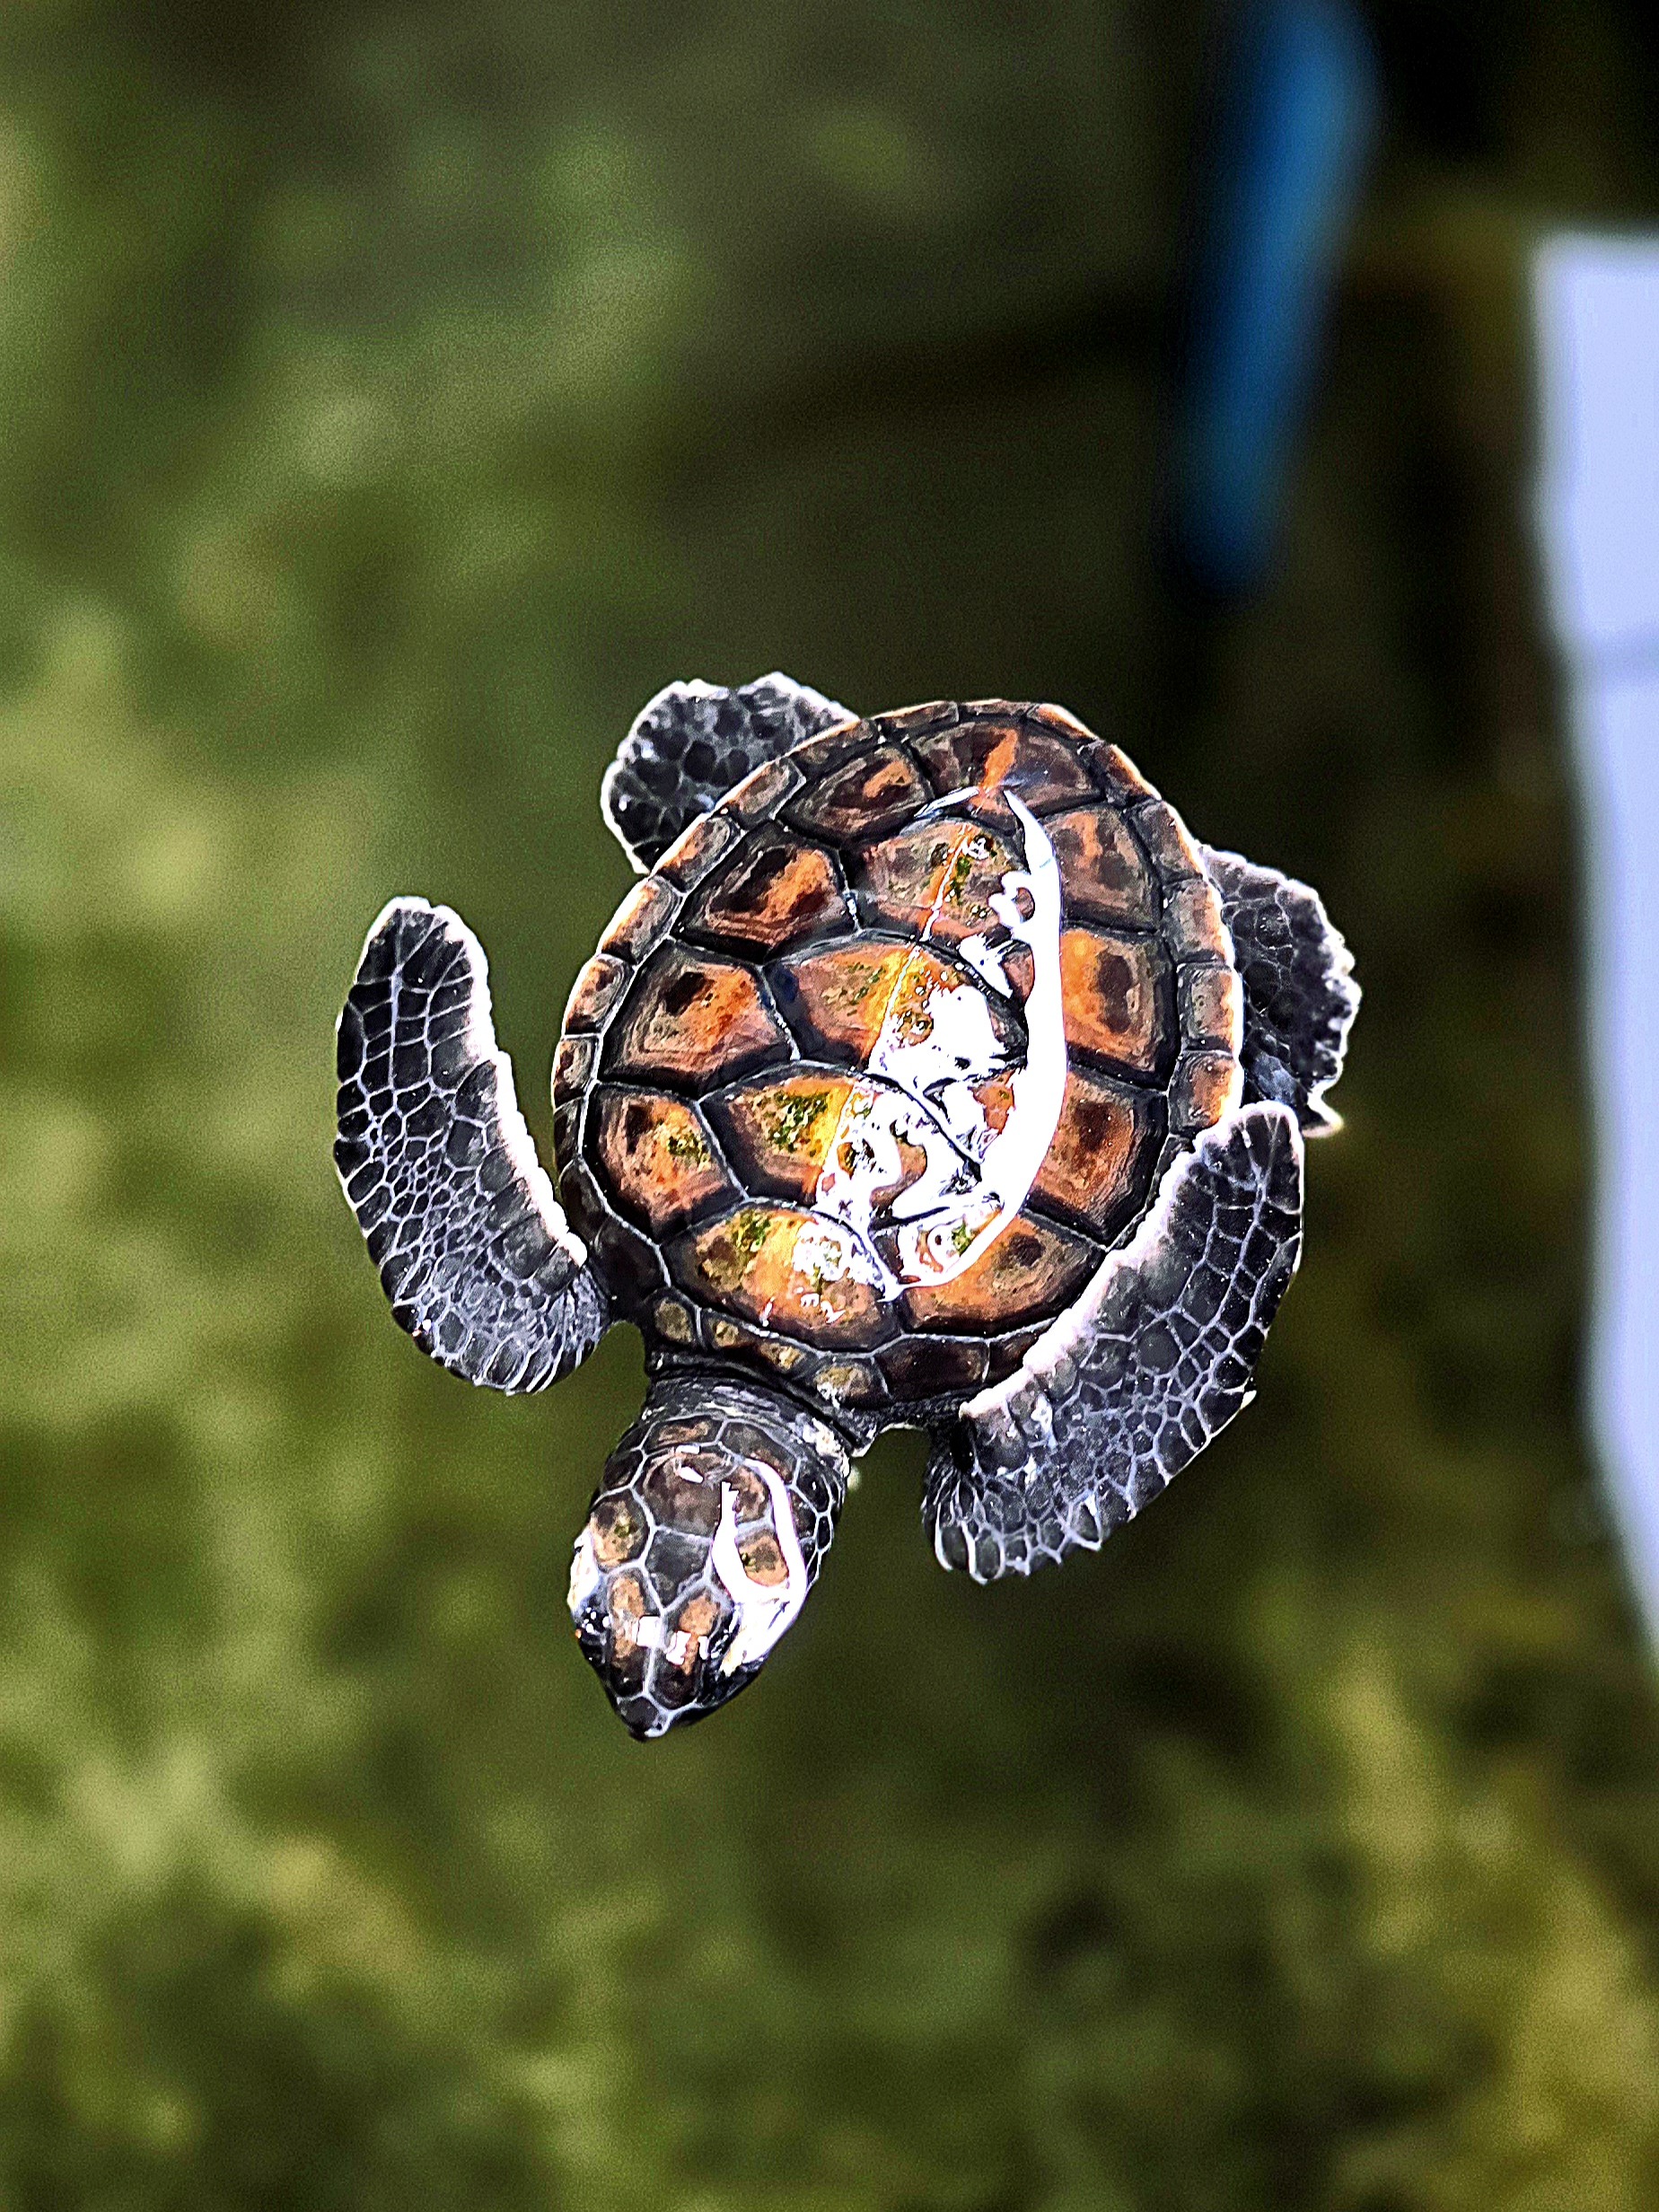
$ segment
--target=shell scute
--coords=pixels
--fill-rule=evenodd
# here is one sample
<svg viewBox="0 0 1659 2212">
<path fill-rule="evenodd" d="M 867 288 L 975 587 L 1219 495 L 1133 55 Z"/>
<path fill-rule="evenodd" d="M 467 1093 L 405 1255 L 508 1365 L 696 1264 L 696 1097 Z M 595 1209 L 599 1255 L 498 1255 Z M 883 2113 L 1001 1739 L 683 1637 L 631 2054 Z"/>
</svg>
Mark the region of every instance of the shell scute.
<svg viewBox="0 0 1659 2212">
<path fill-rule="evenodd" d="M 592 1082 L 596 1054 L 595 1041 L 591 1036 L 563 1036 L 555 1052 L 551 1082 L 551 1095 L 556 1110 L 578 1103 Z"/>
<path fill-rule="evenodd" d="M 849 1155 L 884 1086 L 845 1071 L 808 1068 L 770 1083 L 756 1082 L 710 1103 L 733 1163 L 750 1189 L 813 1204 L 827 1169 L 835 1162 L 846 1172 L 856 1172 Z M 898 1172 L 871 1191 L 872 1203 L 879 1211 L 917 1181 L 926 1163 L 918 1147 L 900 1142 Z"/>
<path fill-rule="evenodd" d="M 1242 1072 L 1235 1053 L 1214 1050 L 1188 1053 L 1180 1063 L 1172 1086 L 1170 1105 L 1172 1128 L 1187 1136 L 1215 1125 L 1237 1108 L 1242 1092 Z"/>
<path fill-rule="evenodd" d="M 963 1272 L 935 1285 L 914 1284 L 906 1289 L 900 1302 L 908 1320 L 917 1329 L 996 1334 L 1036 1316 L 1056 1313 L 1080 1290 L 1098 1259 L 1093 1245 L 1050 1223 L 1023 1214 Z"/>
<path fill-rule="evenodd" d="M 1203 861 L 1195 842 L 1174 810 L 1161 800 L 1153 800 L 1135 810 L 1131 817 L 1137 832 L 1157 867 L 1166 878 L 1175 880 L 1204 876 Z"/>
<path fill-rule="evenodd" d="M 593 954 L 577 976 L 566 1007 L 563 1028 L 569 1035 L 601 1030 L 627 987 L 630 970 L 626 962 L 602 952 Z"/>
<path fill-rule="evenodd" d="M 798 759 L 793 754 L 762 763 L 737 784 L 720 802 L 720 811 L 749 825 L 769 818 L 804 779 Z"/>
<path fill-rule="evenodd" d="M 742 965 L 693 952 L 673 942 L 661 949 L 639 975 L 623 1011 L 607 1037 L 607 1072 L 647 1082 L 667 1075 L 696 1087 L 729 1080 L 752 1065 L 789 1056 L 789 1040 L 766 1005 L 756 976 Z"/>
<path fill-rule="evenodd" d="M 1160 986 L 1163 962 L 1155 949 L 1146 941 L 1075 926 L 1062 932 L 1060 949 L 1066 1037 L 1071 1048 L 1105 1058 L 1148 1078 L 1162 1076 L 1174 1057 L 1172 1025 L 1166 1017 Z"/>
<path fill-rule="evenodd" d="M 590 1160 L 579 1157 L 561 1171 L 558 1189 L 560 1199 L 574 1225 L 592 1251 L 610 1288 L 631 1303 L 644 1302 L 665 1285 L 665 1270 L 658 1242 L 616 1212 Z"/>
<path fill-rule="evenodd" d="M 924 732 L 961 719 L 962 710 L 955 701 L 934 700 L 903 709 L 886 712 L 871 718 L 870 727 L 884 738 L 908 742 Z"/>
<path fill-rule="evenodd" d="M 960 990 L 985 998 L 978 980 L 926 946 L 862 935 L 831 950 L 794 955 L 774 971 L 778 1003 L 799 1035 L 822 1053 L 865 1066 L 884 1040 L 902 1045 L 924 1043 L 935 1030 L 941 1002 Z M 986 1001 L 988 1019 L 1003 1049 L 1018 1050 L 1019 1027 L 1002 1008 Z"/>
<path fill-rule="evenodd" d="M 1110 1238 L 1134 1216 L 1147 1196 L 1163 1119 L 1150 1098 L 1091 1071 L 1075 1066 L 1068 1070 L 1065 1095 L 1055 1137 L 1033 1186 L 1033 1197 L 1081 1219 L 1102 1237 Z"/>
<path fill-rule="evenodd" d="M 673 886 L 657 873 L 642 877 L 623 900 L 601 940 L 601 950 L 630 962 L 637 962 L 665 935 L 681 901 Z"/>
<path fill-rule="evenodd" d="M 1074 742 L 1028 724 L 1017 709 L 988 702 L 972 719 L 917 737 L 913 747 L 941 796 L 961 793 L 965 805 L 988 820 L 1012 824 L 1014 819 L 1006 800 L 1012 793 L 1033 813 L 1096 796 L 1093 782 Z"/>
<path fill-rule="evenodd" d="M 889 1390 L 895 1400 L 910 1402 L 952 1395 L 966 1398 L 982 1385 L 988 1374 L 988 1350 L 985 1341 L 937 1337 L 905 1337 L 877 1353 L 877 1364 Z"/>
<path fill-rule="evenodd" d="M 804 1209 L 752 1202 L 683 1242 L 674 1256 L 686 1285 L 747 1321 L 825 1345 L 871 1346 L 891 1335 L 892 1316 L 878 1288 L 881 1274 L 870 1252 L 847 1227 Z"/>
<path fill-rule="evenodd" d="M 845 1359 L 820 1365 L 814 1382 L 819 1391 L 837 1405 L 863 1409 L 881 1403 L 886 1394 L 880 1371 L 865 1359 Z"/>
<path fill-rule="evenodd" d="M 1132 802 L 1137 799 L 1154 798 L 1158 795 L 1154 788 L 1118 746 L 1097 742 L 1096 748 L 1091 757 L 1097 775 L 1109 794 L 1119 801 Z"/>
<path fill-rule="evenodd" d="M 988 1347 L 987 1382 L 994 1384 L 1004 1380 L 1018 1368 L 1025 1353 L 1038 1342 L 1043 1333 L 1045 1324 L 1040 1323 L 1000 1338 Z"/>
<path fill-rule="evenodd" d="M 935 795 L 907 753 L 891 745 L 879 745 L 836 770 L 796 798 L 785 810 L 785 817 L 795 827 L 834 842 L 852 843 L 877 838 L 913 816 Z"/>
<path fill-rule="evenodd" d="M 1166 938 L 1177 958 L 1198 957 L 1229 965 L 1233 964 L 1233 949 L 1216 893 L 1207 878 L 1175 885 L 1166 900 Z"/>
<path fill-rule="evenodd" d="M 1187 965 L 1178 971 L 1182 1032 L 1190 1042 L 1216 1045 L 1236 1056 L 1243 1041 L 1243 984 L 1236 970 L 1229 967 Z"/>
<path fill-rule="evenodd" d="M 682 891 L 695 888 L 742 836 L 741 827 L 728 813 L 716 808 L 695 819 L 660 860 L 656 873 Z"/>
<path fill-rule="evenodd" d="M 996 930 L 1000 925 L 990 900 L 1003 891 L 1006 875 L 1023 864 L 1010 842 L 982 822 L 945 819 L 914 825 L 865 849 L 860 857 L 858 902 L 861 914 L 873 924 L 959 944 L 966 937 Z"/>
<path fill-rule="evenodd" d="M 1058 859 L 1068 910 L 1080 917 L 1149 929 L 1156 925 L 1160 905 L 1158 880 L 1146 853 L 1121 815 L 1108 803 L 1099 803 L 1049 818 L 1044 825 Z"/>
<path fill-rule="evenodd" d="M 1086 753 L 1101 749 L 1101 741 L 1084 723 L 1067 710 L 1051 702 L 1025 705 L 1018 710 L 1025 721 L 1053 733 Z"/>
<path fill-rule="evenodd" d="M 794 749 L 786 757 L 807 782 L 813 782 L 878 743 L 877 731 L 872 723 L 855 719 L 815 734 Z"/>
<path fill-rule="evenodd" d="M 619 1091 L 605 1085 L 596 1102 L 594 1146 L 609 1192 L 621 1207 L 658 1234 L 675 1229 L 723 1197 L 735 1196 L 695 1109 L 680 1100 L 659 1093 Z"/>
<path fill-rule="evenodd" d="M 730 943 L 749 955 L 769 958 L 804 938 L 851 926 L 847 896 L 833 862 L 823 849 L 769 827 L 749 837 L 729 862 L 696 894 L 687 910 L 685 926 L 699 934 Z"/>
</svg>

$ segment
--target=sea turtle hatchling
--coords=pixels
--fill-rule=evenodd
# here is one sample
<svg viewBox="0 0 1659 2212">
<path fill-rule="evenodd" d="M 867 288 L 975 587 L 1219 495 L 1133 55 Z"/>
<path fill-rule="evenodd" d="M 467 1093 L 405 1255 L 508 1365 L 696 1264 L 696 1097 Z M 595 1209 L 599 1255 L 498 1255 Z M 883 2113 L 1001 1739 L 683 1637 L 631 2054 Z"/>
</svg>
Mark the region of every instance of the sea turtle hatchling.
<svg viewBox="0 0 1659 2212">
<path fill-rule="evenodd" d="M 559 1198 L 537 1158 L 493 1031 L 483 951 L 450 909 L 399 899 L 373 924 L 339 1023 L 338 1168 L 398 1321 L 440 1365 L 504 1392 L 539 1391 L 575 1367 L 614 1320 L 641 1330 L 651 1382 L 644 1413 L 610 1455 L 575 1550 L 568 1593 L 578 1639 L 628 1729 L 646 1738 L 710 1712 L 750 1681 L 798 1613 L 832 1539 L 855 1457 L 891 1424 L 933 1432 L 922 1510 L 939 1561 L 985 1581 L 1094 1548 L 1165 1486 L 1247 1402 L 1265 1333 L 1299 1260 L 1304 1137 L 1337 1126 L 1325 1106 L 1359 998 L 1347 950 L 1311 889 L 1198 843 L 1120 751 L 1052 706 L 938 702 L 866 719 L 777 674 L 736 689 L 676 683 L 646 706 L 603 780 L 603 812 L 640 874 L 570 994 L 552 1077 Z"/>
</svg>

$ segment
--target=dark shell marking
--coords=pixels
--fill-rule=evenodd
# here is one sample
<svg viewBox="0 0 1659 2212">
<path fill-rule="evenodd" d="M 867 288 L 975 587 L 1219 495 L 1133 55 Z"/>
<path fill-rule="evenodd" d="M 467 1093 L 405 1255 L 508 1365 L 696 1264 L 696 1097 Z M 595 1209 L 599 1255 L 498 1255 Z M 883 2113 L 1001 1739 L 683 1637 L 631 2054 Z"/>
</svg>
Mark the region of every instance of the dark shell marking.
<svg viewBox="0 0 1659 2212">
<path fill-rule="evenodd" d="M 715 1202 L 732 1195 L 732 1187 L 716 1157 L 707 1132 L 692 1106 L 679 1099 L 648 1092 L 630 1092 L 607 1086 L 596 1105 L 595 1149 L 602 1162 L 606 1185 L 624 1213 L 659 1235 L 678 1228 Z"/>
<path fill-rule="evenodd" d="M 687 912 L 686 927 L 700 937 L 741 947 L 752 956 L 771 957 L 801 939 L 850 926 L 847 898 L 833 860 L 821 848 L 768 828 L 748 839 L 727 865 L 694 897 Z"/>
<path fill-rule="evenodd" d="M 627 1014 L 606 1038 L 605 1073 L 647 1081 L 656 1076 L 691 1086 L 712 1084 L 759 1062 L 787 1056 L 790 1040 L 768 1009 L 758 979 L 748 967 L 671 944 L 655 956 L 630 995 Z M 583 1018 L 566 1027 L 586 1026 L 594 993 L 588 979 L 601 964 L 608 970 L 619 965 L 601 952 L 582 971 L 573 994 L 572 1008 Z"/>
<path fill-rule="evenodd" d="M 554 1084 L 562 1197 L 619 1305 L 643 1328 L 654 1365 L 718 1356 L 813 1392 L 852 1430 L 996 1384 L 1139 1223 L 1172 1160 L 1238 1103 L 1242 996 L 1219 902 L 1186 829 L 1123 756 L 1056 708 L 936 703 L 828 729 L 750 775 L 688 830 L 624 904 L 574 991 Z M 1026 1126 L 1049 1135 L 1009 1189 L 983 1181 Z M 1042 882 L 1058 886 L 1051 939 L 1035 909 Z"/>
</svg>

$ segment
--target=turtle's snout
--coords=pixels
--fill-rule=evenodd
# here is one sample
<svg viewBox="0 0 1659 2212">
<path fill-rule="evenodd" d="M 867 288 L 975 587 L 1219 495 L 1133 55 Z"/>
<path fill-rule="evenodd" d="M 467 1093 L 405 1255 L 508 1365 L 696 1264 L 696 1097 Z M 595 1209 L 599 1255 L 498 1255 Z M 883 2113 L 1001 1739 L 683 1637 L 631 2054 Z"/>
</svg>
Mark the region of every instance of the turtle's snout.
<svg viewBox="0 0 1659 2212">
<path fill-rule="evenodd" d="M 624 1723 L 636 1737 L 652 1737 L 712 1711 L 751 1679 L 759 1659 L 746 1661 L 739 1638 L 740 1606 L 720 1574 L 715 1549 L 724 1553 L 722 1523 L 733 1519 L 732 1491 L 717 1477 L 658 1462 L 640 1479 L 601 1491 L 575 1549 L 568 1600 L 578 1638 Z M 758 1593 L 787 1597 L 787 1567 L 768 1573 L 779 1548 L 771 1538 L 767 1560 L 754 1557 L 759 1546 L 750 1541 L 749 1573 Z"/>
<path fill-rule="evenodd" d="M 750 1682 L 799 1611 L 832 1532 L 843 1486 L 807 1480 L 776 1437 L 725 1415 L 715 1402 L 701 1410 L 652 1408 L 612 1455 L 574 1552 L 568 1601 L 578 1639 L 624 1723 L 637 1738 L 654 1737 L 709 1714 Z"/>
</svg>

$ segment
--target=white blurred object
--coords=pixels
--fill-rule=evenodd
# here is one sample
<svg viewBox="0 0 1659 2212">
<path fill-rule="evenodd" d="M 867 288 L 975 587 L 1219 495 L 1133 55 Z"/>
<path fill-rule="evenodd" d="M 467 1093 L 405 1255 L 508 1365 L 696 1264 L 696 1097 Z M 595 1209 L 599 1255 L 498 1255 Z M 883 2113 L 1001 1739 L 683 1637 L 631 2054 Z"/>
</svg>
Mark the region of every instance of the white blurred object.
<svg viewBox="0 0 1659 2212">
<path fill-rule="evenodd" d="M 1637 1591 L 1659 1635 L 1659 239 L 1562 235 L 1540 249 L 1534 272 L 1541 408 L 1540 526 L 1556 631 L 1567 662 L 1587 838 L 1587 980 L 1596 1121 L 1596 1283 L 1592 1354 L 1592 1415 Z"/>
</svg>

